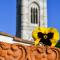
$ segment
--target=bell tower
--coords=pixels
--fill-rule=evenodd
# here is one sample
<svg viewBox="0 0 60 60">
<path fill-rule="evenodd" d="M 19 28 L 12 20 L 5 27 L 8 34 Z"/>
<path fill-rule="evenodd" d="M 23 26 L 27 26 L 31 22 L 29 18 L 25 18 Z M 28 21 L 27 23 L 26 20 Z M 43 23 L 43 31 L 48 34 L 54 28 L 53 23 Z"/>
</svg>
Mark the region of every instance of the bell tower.
<svg viewBox="0 0 60 60">
<path fill-rule="evenodd" d="M 16 36 L 19 37 L 24 38 L 22 39 L 27 39 L 31 40 L 32 38 L 31 33 L 32 35 L 32 31 L 36 26 L 47 27 L 47 0 L 17 0 L 16 9 Z"/>
</svg>

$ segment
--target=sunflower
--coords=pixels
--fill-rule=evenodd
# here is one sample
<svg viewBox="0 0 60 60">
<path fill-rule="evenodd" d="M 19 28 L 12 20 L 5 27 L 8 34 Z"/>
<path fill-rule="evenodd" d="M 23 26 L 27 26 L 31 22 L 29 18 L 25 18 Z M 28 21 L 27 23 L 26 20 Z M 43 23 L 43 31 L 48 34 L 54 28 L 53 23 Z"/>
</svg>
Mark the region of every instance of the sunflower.
<svg viewBox="0 0 60 60">
<path fill-rule="evenodd" d="M 32 36 L 34 40 L 34 44 L 35 46 L 40 44 L 41 41 L 44 45 L 47 45 L 52 46 L 50 45 L 55 46 L 57 42 L 58 39 L 59 41 L 59 34 L 57 30 L 58 29 L 53 28 L 49 28 L 41 27 L 37 27 L 33 30 L 32 35 Z"/>
<path fill-rule="evenodd" d="M 52 38 L 49 40 L 52 42 L 51 46 L 55 46 L 57 43 L 59 39 L 59 33 L 57 29 L 55 28 L 48 28 L 49 33 L 53 33 L 54 34 Z"/>
</svg>

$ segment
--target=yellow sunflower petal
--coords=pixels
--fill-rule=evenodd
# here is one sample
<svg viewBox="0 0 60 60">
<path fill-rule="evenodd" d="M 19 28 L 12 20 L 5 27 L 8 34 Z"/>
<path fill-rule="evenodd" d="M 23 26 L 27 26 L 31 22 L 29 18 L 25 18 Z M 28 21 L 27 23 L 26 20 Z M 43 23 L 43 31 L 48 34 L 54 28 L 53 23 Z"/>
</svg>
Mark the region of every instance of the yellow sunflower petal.
<svg viewBox="0 0 60 60">
<path fill-rule="evenodd" d="M 34 41 L 34 45 L 37 46 L 39 43 L 40 39 L 38 39 Z"/>
<path fill-rule="evenodd" d="M 32 35 L 32 36 L 34 39 L 38 39 L 38 32 L 47 33 L 47 28 L 43 27 L 37 27 L 33 30 Z"/>
<path fill-rule="evenodd" d="M 49 28 L 49 30 L 47 31 L 54 33 L 53 38 L 52 37 L 51 42 L 55 42 L 53 43 L 57 42 L 58 39 L 59 41 L 59 33 L 57 29 L 55 28 Z"/>
</svg>

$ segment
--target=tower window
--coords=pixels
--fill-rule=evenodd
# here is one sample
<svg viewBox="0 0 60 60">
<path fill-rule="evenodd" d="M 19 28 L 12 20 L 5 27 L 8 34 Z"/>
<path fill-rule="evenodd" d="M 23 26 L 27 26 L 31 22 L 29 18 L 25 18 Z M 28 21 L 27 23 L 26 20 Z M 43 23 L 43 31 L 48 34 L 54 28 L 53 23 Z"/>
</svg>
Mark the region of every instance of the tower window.
<svg viewBox="0 0 60 60">
<path fill-rule="evenodd" d="M 38 22 L 38 9 L 36 7 L 36 15 L 35 13 L 36 17 L 36 25 Z"/>
<path fill-rule="evenodd" d="M 39 24 L 40 16 L 40 7 L 36 2 L 32 2 L 31 6 L 30 4 L 30 10 L 29 8 L 30 12 L 30 20 L 32 24 Z"/>
<path fill-rule="evenodd" d="M 38 9 L 36 8 L 31 8 L 31 23 L 37 24 L 38 22 Z"/>
</svg>

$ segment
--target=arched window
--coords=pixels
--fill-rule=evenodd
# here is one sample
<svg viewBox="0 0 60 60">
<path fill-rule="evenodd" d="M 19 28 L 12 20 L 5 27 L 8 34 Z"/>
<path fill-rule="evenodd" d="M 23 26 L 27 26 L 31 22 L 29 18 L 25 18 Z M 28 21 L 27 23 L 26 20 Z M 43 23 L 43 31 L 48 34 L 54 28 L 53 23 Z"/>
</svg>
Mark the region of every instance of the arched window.
<svg viewBox="0 0 60 60">
<path fill-rule="evenodd" d="M 36 16 L 36 23 L 38 23 L 38 9 L 36 7 L 35 11 L 36 10 L 35 14 Z"/>
<path fill-rule="evenodd" d="M 30 11 L 30 19 L 32 24 L 38 24 L 38 22 L 40 19 L 40 6 L 39 8 L 38 4 L 36 4 L 35 2 L 31 4 Z"/>
</svg>

